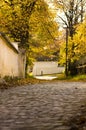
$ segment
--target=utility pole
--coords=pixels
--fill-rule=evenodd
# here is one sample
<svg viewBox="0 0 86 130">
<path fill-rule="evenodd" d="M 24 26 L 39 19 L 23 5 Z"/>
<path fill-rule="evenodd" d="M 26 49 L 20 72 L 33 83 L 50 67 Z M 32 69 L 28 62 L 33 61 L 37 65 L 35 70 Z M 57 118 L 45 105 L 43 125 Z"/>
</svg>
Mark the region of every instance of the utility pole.
<svg viewBox="0 0 86 130">
<path fill-rule="evenodd" d="M 65 75 L 68 76 L 68 27 L 66 27 L 66 60 L 65 71 Z"/>
</svg>

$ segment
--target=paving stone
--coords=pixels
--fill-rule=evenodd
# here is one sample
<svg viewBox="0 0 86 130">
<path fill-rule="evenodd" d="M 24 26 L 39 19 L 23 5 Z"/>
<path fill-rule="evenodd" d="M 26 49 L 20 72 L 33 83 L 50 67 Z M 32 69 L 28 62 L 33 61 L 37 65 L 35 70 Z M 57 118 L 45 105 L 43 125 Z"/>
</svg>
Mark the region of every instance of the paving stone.
<svg viewBox="0 0 86 130">
<path fill-rule="evenodd" d="M 68 121 L 75 115 L 80 115 L 80 111 L 82 111 L 85 107 L 84 102 L 86 99 L 86 83 L 84 82 L 52 82 L 48 83 L 45 83 L 33 85 L 29 85 L 20 87 L 12 88 L 2 91 L 0 89 L 0 130 L 70 130 L 70 125 L 69 127 Z M 85 130 L 86 126 L 82 128 Z"/>
</svg>

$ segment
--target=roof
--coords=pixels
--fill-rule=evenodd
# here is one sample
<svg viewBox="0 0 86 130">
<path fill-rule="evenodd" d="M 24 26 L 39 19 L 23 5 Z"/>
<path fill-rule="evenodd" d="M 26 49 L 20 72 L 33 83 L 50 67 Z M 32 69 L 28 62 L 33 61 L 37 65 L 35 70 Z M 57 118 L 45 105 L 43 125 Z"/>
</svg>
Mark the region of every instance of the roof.
<svg viewBox="0 0 86 130">
<path fill-rule="evenodd" d="M 5 34 L 5 33 L 0 32 L 0 36 L 2 36 L 6 42 L 8 46 L 12 48 L 16 53 L 20 53 L 19 52 L 15 47 L 10 41 Z"/>
</svg>

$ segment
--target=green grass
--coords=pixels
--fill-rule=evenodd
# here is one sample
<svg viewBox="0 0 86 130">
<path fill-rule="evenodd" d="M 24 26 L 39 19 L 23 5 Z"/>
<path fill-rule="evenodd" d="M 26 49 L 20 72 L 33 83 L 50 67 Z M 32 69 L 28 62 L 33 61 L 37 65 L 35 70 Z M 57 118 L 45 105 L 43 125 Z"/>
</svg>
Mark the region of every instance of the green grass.
<svg viewBox="0 0 86 130">
<path fill-rule="evenodd" d="M 67 76 L 66 78 L 65 74 L 57 74 L 56 77 L 57 75 L 57 80 L 72 80 L 70 81 L 74 80 L 72 81 L 78 81 L 83 80 L 81 81 L 86 81 L 86 74 L 82 74 L 84 75 L 80 74 L 75 76 Z"/>
<path fill-rule="evenodd" d="M 86 75 L 84 74 L 82 75 L 78 75 L 73 77 L 72 79 L 77 80 L 86 80 Z"/>
</svg>

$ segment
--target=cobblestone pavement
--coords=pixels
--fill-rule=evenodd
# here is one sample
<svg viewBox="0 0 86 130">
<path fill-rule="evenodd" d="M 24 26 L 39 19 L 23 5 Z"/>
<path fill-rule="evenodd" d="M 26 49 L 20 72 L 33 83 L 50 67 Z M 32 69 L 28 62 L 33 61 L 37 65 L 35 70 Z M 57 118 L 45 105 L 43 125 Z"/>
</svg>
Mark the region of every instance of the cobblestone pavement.
<svg viewBox="0 0 86 130">
<path fill-rule="evenodd" d="M 0 130 L 69 130 L 70 128 L 71 127 L 67 125 L 67 123 L 75 114 L 79 115 L 83 105 L 83 101 L 86 100 L 86 82 L 49 82 L 51 83 L 46 83 L 31 85 L 13 88 L 11 88 L 7 90 L 1 91 L 0 89 Z"/>
</svg>

